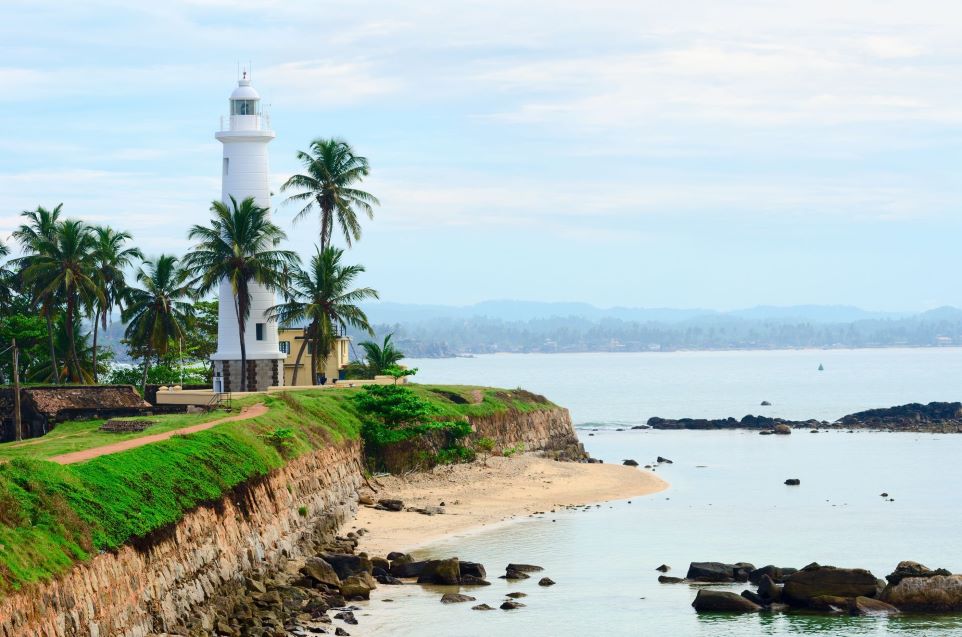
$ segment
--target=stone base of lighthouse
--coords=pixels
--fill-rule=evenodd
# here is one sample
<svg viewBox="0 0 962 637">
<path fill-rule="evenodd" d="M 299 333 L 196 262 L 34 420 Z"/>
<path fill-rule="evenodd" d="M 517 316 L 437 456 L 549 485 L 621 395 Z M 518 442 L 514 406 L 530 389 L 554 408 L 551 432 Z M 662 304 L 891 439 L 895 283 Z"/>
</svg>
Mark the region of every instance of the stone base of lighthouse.
<svg viewBox="0 0 962 637">
<path fill-rule="evenodd" d="M 266 391 L 269 387 L 283 385 L 284 377 L 283 369 L 284 359 L 247 359 L 246 364 L 246 391 Z M 215 380 L 219 375 L 223 380 L 223 392 L 238 392 L 242 390 L 242 362 L 238 360 L 213 360 Z"/>
</svg>

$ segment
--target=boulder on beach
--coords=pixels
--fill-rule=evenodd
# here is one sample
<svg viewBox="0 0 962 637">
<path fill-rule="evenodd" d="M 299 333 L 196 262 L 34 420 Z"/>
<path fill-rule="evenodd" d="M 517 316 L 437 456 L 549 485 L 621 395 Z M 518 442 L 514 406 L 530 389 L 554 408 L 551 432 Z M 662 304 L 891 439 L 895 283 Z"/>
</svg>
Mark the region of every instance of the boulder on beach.
<svg viewBox="0 0 962 637">
<path fill-rule="evenodd" d="M 317 557 L 307 558 L 305 563 L 298 571 L 314 583 L 336 588 L 340 586 L 341 580 L 332 566 L 328 562 L 321 558 Z"/>
<path fill-rule="evenodd" d="M 622 463 L 626 466 L 631 466 L 635 467 L 639 466 L 639 464 L 636 460 L 630 459 L 625 459 Z"/>
<path fill-rule="evenodd" d="M 459 572 L 462 578 L 466 576 L 470 576 L 482 579 L 486 578 L 486 569 L 482 564 L 474 562 L 464 561 L 459 561 Z"/>
<path fill-rule="evenodd" d="M 443 604 L 464 603 L 462 602 L 476 601 L 476 598 L 467 595 L 454 593 L 446 593 L 441 597 L 440 602 Z"/>
<path fill-rule="evenodd" d="M 879 589 L 877 579 L 870 571 L 863 569 L 841 568 L 812 564 L 785 578 L 785 585 L 782 593 L 783 601 L 794 606 L 809 606 L 813 598 L 821 596 L 833 596 L 851 598 L 861 596 L 875 598 Z"/>
<path fill-rule="evenodd" d="M 423 583 L 445 585 L 452 585 L 459 584 L 461 580 L 460 575 L 459 561 L 457 557 L 443 560 L 430 560 L 425 563 L 418 577 L 418 583 Z"/>
<path fill-rule="evenodd" d="M 369 599 L 371 590 L 375 589 L 377 586 L 376 582 L 372 576 L 365 572 L 350 576 L 341 582 L 339 590 L 342 596 L 347 600 L 358 599 Z"/>
<path fill-rule="evenodd" d="M 387 585 L 402 585 L 405 583 L 403 581 L 389 574 L 385 574 L 381 575 L 375 575 L 374 577 L 376 582 L 380 584 Z"/>
<path fill-rule="evenodd" d="M 351 576 L 366 573 L 370 576 L 373 572 L 373 563 L 366 557 L 356 555 L 335 553 L 321 553 L 320 557 L 332 566 L 340 579 L 343 580 Z"/>
<path fill-rule="evenodd" d="M 387 560 L 391 562 L 398 561 L 402 561 L 409 562 L 414 561 L 410 555 L 400 552 L 394 551 L 389 553 L 386 557 Z"/>
<path fill-rule="evenodd" d="M 403 501 L 398 499 L 393 499 L 383 498 L 378 500 L 376 508 L 389 511 L 398 512 L 402 511 L 404 507 Z"/>
<path fill-rule="evenodd" d="M 658 463 L 673 464 L 673 461 L 667 458 L 660 456 L 658 456 L 656 460 L 657 462 Z"/>
<path fill-rule="evenodd" d="M 691 606 L 698 612 L 716 612 L 739 613 L 757 612 L 763 610 L 761 606 L 735 593 L 727 591 L 720 591 L 701 589 L 697 594 Z"/>
<path fill-rule="evenodd" d="M 393 560 L 389 571 L 392 576 L 401 578 L 418 577 L 422 574 L 427 561 L 415 561 Z"/>
</svg>

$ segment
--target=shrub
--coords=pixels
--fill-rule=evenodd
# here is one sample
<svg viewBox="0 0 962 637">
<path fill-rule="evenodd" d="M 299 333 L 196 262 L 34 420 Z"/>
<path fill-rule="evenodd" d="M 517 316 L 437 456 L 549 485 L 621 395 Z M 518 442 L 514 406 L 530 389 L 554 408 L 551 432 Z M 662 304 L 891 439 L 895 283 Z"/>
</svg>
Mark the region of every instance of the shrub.
<svg viewBox="0 0 962 637">
<path fill-rule="evenodd" d="M 263 435 L 264 440 L 283 455 L 287 453 L 293 447 L 295 439 L 295 435 L 292 428 L 284 427 L 276 427 L 270 433 Z"/>
</svg>

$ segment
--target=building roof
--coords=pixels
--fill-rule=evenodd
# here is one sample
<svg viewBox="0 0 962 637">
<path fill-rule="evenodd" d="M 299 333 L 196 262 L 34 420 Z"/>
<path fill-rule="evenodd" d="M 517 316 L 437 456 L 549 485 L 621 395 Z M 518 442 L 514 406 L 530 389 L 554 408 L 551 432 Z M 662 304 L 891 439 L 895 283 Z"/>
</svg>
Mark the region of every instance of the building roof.
<svg viewBox="0 0 962 637">
<path fill-rule="evenodd" d="M 30 401 L 38 412 L 53 416 L 65 411 L 88 410 L 94 411 L 151 409 L 151 405 L 142 399 L 131 385 L 118 385 L 116 386 L 76 386 L 27 388 L 23 390 L 24 399 Z"/>
</svg>

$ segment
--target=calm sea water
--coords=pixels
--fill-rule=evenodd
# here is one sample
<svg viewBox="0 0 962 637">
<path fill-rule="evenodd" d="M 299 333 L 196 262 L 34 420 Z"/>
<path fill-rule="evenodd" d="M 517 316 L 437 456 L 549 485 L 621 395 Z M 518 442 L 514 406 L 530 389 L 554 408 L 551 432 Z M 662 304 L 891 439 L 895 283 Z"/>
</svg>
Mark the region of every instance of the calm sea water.
<svg viewBox="0 0 962 637">
<path fill-rule="evenodd" d="M 496 607 L 511 590 L 527 593 L 526 608 L 515 611 L 472 612 L 469 604 L 442 606 L 438 601 L 443 589 L 427 590 L 420 586 L 380 587 L 351 633 L 365 635 L 602 635 L 742 636 L 757 635 L 962 635 L 962 617 L 855 618 L 793 615 L 699 616 L 689 607 L 696 590 L 686 585 L 659 585 L 655 567 L 666 562 L 681 577 L 690 561 L 712 560 L 800 567 L 810 562 L 868 568 L 881 578 L 904 558 L 962 573 L 962 494 L 962 436 L 839 432 L 778 437 L 741 432 L 614 431 L 614 427 L 645 422 L 649 416 L 722 417 L 758 413 L 761 399 L 775 404 L 761 413 L 795 418 L 833 419 L 856 410 L 915 401 L 956 400 L 962 396 L 962 350 L 886 350 L 486 356 L 470 359 L 412 361 L 422 382 L 524 386 L 570 408 L 590 453 L 610 463 L 633 457 L 644 464 L 661 455 L 675 460 L 657 471 L 672 487 L 657 495 L 604 504 L 587 511 L 562 511 L 437 543 L 417 552 L 422 557 L 458 556 L 486 564 L 493 586 L 463 590 Z M 536 585 L 538 577 L 511 584 L 495 578 L 510 561 L 537 563 L 559 584 L 546 590 Z M 801 478 L 801 487 L 783 486 L 787 477 Z M 896 499 L 891 503 L 878 496 L 883 490 Z"/>
</svg>

